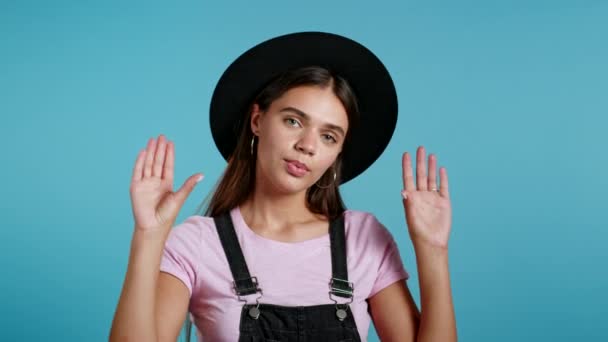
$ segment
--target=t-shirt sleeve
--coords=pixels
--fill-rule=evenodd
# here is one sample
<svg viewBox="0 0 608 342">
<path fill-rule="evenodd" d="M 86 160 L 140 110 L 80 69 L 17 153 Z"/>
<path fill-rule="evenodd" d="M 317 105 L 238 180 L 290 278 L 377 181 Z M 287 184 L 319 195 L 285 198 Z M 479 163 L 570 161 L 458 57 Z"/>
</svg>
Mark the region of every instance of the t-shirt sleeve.
<svg viewBox="0 0 608 342">
<path fill-rule="evenodd" d="M 182 223 L 172 228 L 168 235 L 162 254 L 160 266 L 160 271 L 168 273 L 180 279 L 187 287 L 191 296 L 195 286 L 197 277 L 200 258 L 200 244 L 201 230 L 195 217 L 190 217 Z"/>
<path fill-rule="evenodd" d="M 373 223 L 378 226 L 377 228 L 379 241 L 378 246 L 380 247 L 379 254 L 379 265 L 376 279 L 369 295 L 370 298 L 383 289 L 397 281 L 409 278 L 409 273 L 405 270 L 398 247 L 392 235 L 388 229 L 373 216 Z"/>
</svg>

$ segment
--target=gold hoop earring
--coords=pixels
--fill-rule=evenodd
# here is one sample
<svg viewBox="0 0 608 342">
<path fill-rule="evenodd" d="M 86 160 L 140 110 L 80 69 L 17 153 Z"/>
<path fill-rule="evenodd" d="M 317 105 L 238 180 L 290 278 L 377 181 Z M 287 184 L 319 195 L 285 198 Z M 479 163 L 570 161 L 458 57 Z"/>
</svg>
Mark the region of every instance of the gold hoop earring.
<svg viewBox="0 0 608 342">
<path fill-rule="evenodd" d="M 251 143 L 251 155 L 255 154 L 254 153 L 254 148 L 255 134 L 252 138 Z"/>
<path fill-rule="evenodd" d="M 314 185 L 322 189 L 325 189 L 330 187 L 335 183 L 337 176 L 337 174 L 335 170 L 334 172 L 333 183 L 332 181 L 329 185 L 325 186 L 321 186 L 316 183 Z"/>
</svg>

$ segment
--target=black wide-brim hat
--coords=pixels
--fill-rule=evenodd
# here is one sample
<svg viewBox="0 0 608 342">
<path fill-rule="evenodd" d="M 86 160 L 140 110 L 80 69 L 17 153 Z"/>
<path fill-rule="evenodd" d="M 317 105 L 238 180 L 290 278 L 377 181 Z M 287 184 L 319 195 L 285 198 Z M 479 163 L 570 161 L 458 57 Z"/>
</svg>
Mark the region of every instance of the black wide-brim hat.
<svg viewBox="0 0 608 342">
<path fill-rule="evenodd" d="M 359 175 L 375 162 L 383 152 L 391 139 L 396 126 L 398 110 L 397 97 L 394 84 L 388 71 L 381 61 L 368 48 L 353 40 L 339 35 L 322 32 L 299 32 L 280 36 L 267 40 L 251 48 L 238 57 L 225 71 L 219 80 L 212 97 L 210 107 L 210 127 L 214 141 L 224 159 L 228 160 L 235 148 L 244 120 L 253 100 L 269 81 L 289 69 L 310 66 L 319 66 L 324 67 L 339 75 L 349 83 L 355 94 L 360 112 L 359 125 L 351 131 L 351 139 L 342 149 L 341 185 Z"/>
</svg>

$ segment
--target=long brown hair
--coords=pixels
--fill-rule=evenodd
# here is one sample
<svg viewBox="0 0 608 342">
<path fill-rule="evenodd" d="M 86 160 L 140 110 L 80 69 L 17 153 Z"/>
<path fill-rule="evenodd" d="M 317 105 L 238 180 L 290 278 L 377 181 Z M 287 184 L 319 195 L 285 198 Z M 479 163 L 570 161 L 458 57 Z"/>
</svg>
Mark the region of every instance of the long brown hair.
<svg viewBox="0 0 608 342">
<path fill-rule="evenodd" d="M 256 97 L 245 115 L 234 153 L 229 157 L 227 166 L 212 192 L 211 200 L 207 208 L 204 212 L 204 216 L 216 217 L 243 203 L 253 191 L 255 186 L 255 165 L 257 154 L 257 149 L 253 147 L 253 155 L 251 143 L 254 136 L 251 130 L 250 125 L 253 103 L 257 103 L 261 111 L 265 111 L 270 107 L 271 103 L 292 88 L 300 86 L 317 86 L 323 88 L 331 86 L 334 94 L 339 98 L 346 110 L 349 124 L 344 144 L 349 144 L 352 130 L 358 125 L 359 111 L 354 91 L 345 80 L 328 69 L 317 66 L 309 66 L 288 71 L 274 78 L 267 85 Z M 341 176 L 341 153 L 334 163 L 323 175 L 316 184 L 307 189 L 306 198 L 307 208 L 314 213 L 323 215 L 332 220 L 343 213 L 346 208 L 340 195 L 339 187 Z M 201 207 L 208 201 L 208 197 L 202 202 Z M 334 171 L 336 177 L 334 182 Z"/>
</svg>

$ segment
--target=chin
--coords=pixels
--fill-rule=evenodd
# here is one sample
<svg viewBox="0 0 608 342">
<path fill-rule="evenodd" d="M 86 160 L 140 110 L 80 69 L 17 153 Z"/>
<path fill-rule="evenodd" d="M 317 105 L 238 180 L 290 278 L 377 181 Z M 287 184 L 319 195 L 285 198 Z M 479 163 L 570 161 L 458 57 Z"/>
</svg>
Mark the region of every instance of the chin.
<svg viewBox="0 0 608 342">
<path fill-rule="evenodd" d="M 296 178 L 288 174 L 284 174 L 276 178 L 275 185 L 282 193 L 298 193 L 307 190 L 311 185 L 307 177 Z"/>
</svg>

